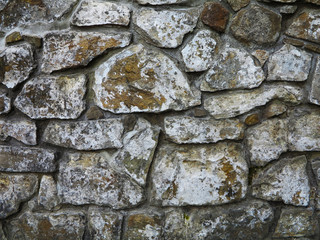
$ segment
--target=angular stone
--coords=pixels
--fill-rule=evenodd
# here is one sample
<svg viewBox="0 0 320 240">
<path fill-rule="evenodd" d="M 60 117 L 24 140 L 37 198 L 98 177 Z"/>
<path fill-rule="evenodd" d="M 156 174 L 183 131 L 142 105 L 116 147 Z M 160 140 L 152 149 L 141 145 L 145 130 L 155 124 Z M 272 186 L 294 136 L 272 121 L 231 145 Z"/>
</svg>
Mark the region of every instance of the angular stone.
<svg viewBox="0 0 320 240">
<path fill-rule="evenodd" d="M 263 114 L 265 118 L 269 118 L 280 115 L 287 111 L 287 106 L 283 103 L 280 101 L 274 100 L 276 101 L 271 102 L 265 109 Z"/>
<path fill-rule="evenodd" d="M 3 78 L 0 74 L 0 82 L 9 88 L 14 88 L 20 83 L 28 79 L 35 66 L 34 61 L 33 50 L 30 44 L 25 43 L 23 44 L 6 48 L 4 52 L 0 56 L 0 58 L 3 57 L 3 69 L 4 73 Z M 1 63 L 0 66 L 1 68 Z"/>
<path fill-rule="evenodd" d="M 52 176 L 48 175 L 43 175 L 41 179 L 38 197 L 37 200 L 38 200 L 38 204 L 43 207 L 47 210 L 52 210 L 60 203 L 60 199 L 59 199 L 57 190 L 56 183 Z"/>
<path fill-rule="evenodd" d="M 75 205 L 92 204 L 108 206 L 116 209 L 136 206 L 144 200 L 143 189 L 126 175 L 118 172 L 111 168 L 108 163 L 111 158 L 111 154 L 105 151 L 104 152 L 94 153 L 69 153 L 60 165 L 58 180 L 58 192 L 62 199 L 62 203 L 69 203 Z"/>
<path fill-rule="evenodd" d="M 204 6 L 203 10 L 200 17 L 203 23 L 209 26 L 213 29 L 219 32 L 224 32 L 228 22 L 229 18 L 230 12 L 219 3 L 213 2 L 206 2 Z"/>
<path fill-rule="evenodd" d="M 208 114 L 209 113 L 205 110 L 201 108 L 195 108 L 194 111 L 194 116 L 197 117 L 206 117 Z"/>
<path fill-rule="evenodd" d="M 7 44 L 17 42 L 23 40 L 23 37 L 19 31 L 14 31 L 16 32 L 13 32 L 6 36 L 5 41 Z"/>
<path fill-rule="evenodd" d="M 307 161 L 306 156 L 301 156 L 297 157 L 279 160 L 269 165 L 262 169 L 259 169 L 257 173 L 253 177 L 252 183 L 253 189 L 252 196 L 270 201 L 282 201 L 286 204 L 291 204 L 297 206 L 308 206 L 309 202 L 310 194 L 310 190 L 308 177 L 306 169 Z"/>
<path fill-rule="evenodd" d="M 291 207 L 289 208 L 282 209 L 280 218 L 277 224 L 273 237 L 284 237 L 282 238 L 291 237 L 307 237 L 314 236 L 316 232 L 317 224 L 313 216 L 313 211 L 309 209 L 303 209 Z"/>
<path fill-rule="evenodd" d="M 246 133 L 246 143 L 248 151 L 250 155 L 250 161 L 252 165 L 257 166 L 264 166 L 271 161 L 279 158 L 282 153 L 288 151 L 288 138 L 287 134 L 288 130 L 288 121 L 280 119 L 271 119 L 265 121 L 258 125 L 248 129 Z"/>
<path fill-rule="evenodd" d="M 89 225 L 90 232 L 93 240 L 120 240 L 121 233 L 121 229 L 123 217 L 121 214 L 114 212 L 104 210 L 101 208 L 91 207 L 90 206 L 88 215 L 89 221 L 88 225 Z"/>
<path fill-rule="evenodd" d="M 303 81 L 307 80 L 311 66 L 312 54 L 309 53 L 291 45 L 284 45 L 282 48 L 275 52 L 269 57 L 268 68 L 268 75 L 267 80 L 275 80 L 296 81 Z"/>
<path fill-rule="evenodd" d="M 110 148 L 119 148 L 123 147 L 121 139 L 124 129 L 123 122 L 119 119 L 105 119 L 103 120 L 80 121 L 76 122 L 50 122 L 46 128 L 44 134 L 43 141 L 56 145 L 63 147 L 76 149 L 79 150 L 96 150 Z"/>
<path fill-rule="evenodd" d="M 36 137 L 37 129 L 36 125 L 33 121 L 27 120 L 11 121 L 13 120 L 0 120 L 0 141 L 4 141 L 9 137 L 15 138 L 15 139 L 28 145 L 36 145 L 37 143 Z"/>
<path fill-rule="evenodd" d="M 26 212 L 21 215 L 17 218 L 12 219 L 8 221 L 6 225 L 8 237 L 9 239 L 40 240 L 48 239 L 63 240 L 67 239 L 82 240 L 85 230 L 85 216 L 82 212 L 78 212 L 71 210 L 63 210 L 65 211 L 50 213 L 52 212 L 38 213 Z"/>
<path fill-rule="evenodd" d="M 223 121 L 211 119 L 202 119 L 189 117 L 179 116 L 172 117 L 166 117 L 164 120 L 164 130 L 166 135 L 174 142 L 179 144 L 188 143 L 214 143 L 222 140 L 229 139 L 233 139 L 238 140 L 244 138 L 244 125 L 238 120 L 225 120 Z"/>
<path fill-rule="evenodd" d="M 197 33 L 189 43 L 182 49 L 181 53 L 187 72 L 193 72 L 204 71 L 208 69 L 212 65 L 215 52 L 215 50 L 220 40 L 218 35 L 217 35 L 211 31 L 207 30 L 202 30 Z"/>
<path fill-rule="evenodd" d="M 305 2 L 308 2 L 313 4 L 320 5 L 320 0 L 305 0 Z"/>
<path fill-rule="evenodd" d="M 282 16 L 268 9 L 255 4 L 254 4 L 247 9 L 240 10 L 234 18 L 233 18 L 231 26 L 231 30 L 234 36 L 238 39 L 244 42 L 254 43 L 260 45 L 268 44 L 272 44 L 276 42 L 280 35 Z"/>
<path fill-rule="evenodd" d="M 320 47 L 318 45 L 314 44 L 306 43 L 304 47 L 306 50 L 312 51 L 316 53 L 320 53 Z"/>
<path fill-rule="evenodd" d="M 264 50 L 258 49 L 259 50 L 255 50 L 253 53 L 252 51 L 252 55 L 259 61 L 259 64 L 255 64 L 262 67 L 268 59 L 269 58 L 269 54 L 268 52 Z"/>
<path fill-rule="evenodd" d="M 285 14 L 291 14 L 295 13 L 298 7 L 297 5 L 287 5 L 280 7 L 280 13 Z"/>
<path fill-rule="evenodd" d="M 257 87 L 264 81 L 265 77 L 264 73 L 261 67 L 255 65 L 252 57 L 245 51 L 241 49 L 234 48 L 226 46 L 219 55 L 215 56 L 212 66 L 208 72 L 203 77 L 200 89 L 203 91 L 215 91 L 229 89 L 240 89 L 247 88 L 249 89 Z"/>
<path fill-rule="evenodd" d="M 292 24 L 291 24 L 286 32 L 286 34 L 293 37 L 302 39 L 314 42 L 316 43 L 320 43 L 320 30 L 319 32 L 320 24 L 320 14 L 318 10 L 306 10 L 294 19 Z"/>
<path fill-rule="evenodd" d="M 171 109 L 174 110 L 183 110 L 201 104 L 200 92 L 190 86 L 187 78 L 178 68 L 174 62 L 162 53 L 146 49 L 143 45 L 139 44 L 131 46 L 119 53 L 113 56 L 108 60 L 99 66 L 95 72 L 93 88 L 96 98 L 96 104 L 102 109 L 117 113 L 142 112 L 159 112 Z"/>
<path fill-rule="evenodd" d="M 216 205 L 231 202 L 245 198 L 247 187 L 248 166 L 243 156 L 241 145 L 234 143 L 219 143 L 215 145 L 182 146 L 170 145 L 162 145 L 156 155 L 152 180 L 152 198 L 154 203 L 164 206 L 211 205 Z"/>
<path fill-rule="evenodd" d="M 316 66 L 314 74 L 312 79 L 311 88 L 309 94 L 309 101 L 314 104 L 320 105 L 320 57 L 317 57 Z"/>
<path fill-rule="evenodd" d="M 246 125 L 251 126 L 256 124 L 260 122 L 260 118 L 259 114 L 255 113 L 253 114 L 251 114 L 246 117 L 244 122 L 245 122 Z"/>
<path fill-rule="evenodd" d="M 146 5 L 144 4 L 157 5 L 170 4 L 174 4 L 185 3 L 189 1 L 190 0 L 135 0 L 140 4 Z"/>
<path fill-rule="evenodd" d="M 226 93 L 216 94 L 215 96 L 208 98 L 204 101 L 204 107 L 213 117 L 217 119 L 234 117 L 240 115 L 249 111 L 259 106 L 263 106 L 273 99 L 277 99 L 292 103 L 298 103 L 302 100 L 303 96 L 303 91 L 301 88 L 284 84 L 266 85 L 256 89 L 252 90 L 248 90 L 230 91 Z"/>
<path fill-rule="evenodd" d="M 84 75 L 77 75 L 75 76 L 40 76 L 32 79 L 27 82 L 15 100 L 14 106 L 31 118 L 36 119 L 54 118 L 67 119 L 77 119 L 85 108 L 85 101 L 83 100 L 86 90 L 86 80 Z"/>
<path fill-rule="evenodd" d="M 130 8 L 126 5 L 120 3 L 104 2 L 97 0 L 84 0 L 73 16 L 71 22 L 73 25 L 80 26 L 86 26 L 103 25 L 110 24 L 127 26 L 130 21 Z"/>
<path fill-rule="evenodd" d="M 0 197 L 1 195 L 0 202 L 0 219 L 3 219 L 12 214 L 18 211 L 19 206 L 21 202 L 28 200 L 37 190 L 38 183 L 38 179 L 37 175 L 31 174 L 12 174 L 0 173 Z"/>
<path fill-rule="evenodd" d="M 11 109 L 11 100 L 10 98 L 5 95 L 7 94 L 1 93 L 0 94 L 0 115 L 3 114 L 8 113 Z"/>
<path fill-rule="evenodd" d="M 160 47 L 171 48 L 175 48 L 179 46 L 182 42 L 184 37 L 187 33 L 192 32 L 195 27 L 197 23 L 198 17 L 198 9 L 178 10 L 165 10 L 157 11 L 153 9 L 149 8 L 144 8 L 133 13 L 133 22 L 138 32 L 143 36 L 145 36 L 147 41 L 156 46 Z"/>
<path fill-rule="evenodd" d="M 96 106 L 91 106 L 93 107 L 90 107 L 86 113 L 86 118 L 89 120 L 97 120 L 103 118 L 104 116 L 103 112 Z"/>
<path fill-rule="evenodd" d="M 227 1 L 231 7 L 234 11 L 238 11 L 242 8 L 246 7 L 250 2 L 250 0 L 227 0 Z"/>
<path fill-rule="evenodd" d="M 47 34 L 44 38 L 44 47 L 42 60 L 41 71 L 46 73 L 50 73 L 54 71 L 75 67 L 86 66 L 92 59 L 110 49 L 128 46 L 131 39 L 131 33 L 114 33 L 106 34 L 95 32 L 86 32 L 64 31 L 60 32 L 52 32 Z"/>
</svg>

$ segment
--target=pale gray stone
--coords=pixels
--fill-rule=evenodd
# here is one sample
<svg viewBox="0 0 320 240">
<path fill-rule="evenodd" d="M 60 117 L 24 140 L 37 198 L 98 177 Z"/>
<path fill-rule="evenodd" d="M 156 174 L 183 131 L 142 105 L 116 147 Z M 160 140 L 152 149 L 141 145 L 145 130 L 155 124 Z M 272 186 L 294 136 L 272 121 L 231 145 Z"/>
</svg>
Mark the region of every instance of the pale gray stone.
<svg viewBox="0 0 320 240">
<path fill-rule="evenodd" d="M 146 37 L 148 41 L 156 46 L 160 47 L 171 48 L 175 48 L 179 46 L 182 42 L 184 37 L 187 33 L 192 32 L 196 25 L 198 19 L 199 13 L 198 9 L 178 10 L 156 10 L 149 8 L 144 8 L 133 13 L 133 22 L 139 33 Z"/>
<path fill-rule="evenodd" d="M 204 107 L 213 117 L 217 119 L 234 117 L 240 115 L 249 111 L 256 107 L 265 105 L 270 101 L 274 99 L 278 99 L 286 102 L 295 103 L 300 103 L 303 97 L 303 91 L 300 87 L 292 86 L 285 84 L 275 84 L 271 85 L 266 85 L 256 89 L 252 90 L 246 90 L 230 91 L 226 93 L 217 94 L 211 97 L 207 98 L 204 102 Z"/>
<path fill-rule="evenodd" d="M 15 138 L 17 140 L 27 145 L 36 145 L 37 143 L 36 137 L 37 129 L 36 125 L 33 121 L 27 120 L 14 120 L 16 121 L 8 120 L 0 120 L 0 141 L 5 141 L 9 137 Z"/>
<path fill-rule="evenodd" d="M 74 76 L 41 76 L 31 79 L 26 83 L 14 102 L 15 107 L 33 119 L 57 118 L 64 119 L 77 119 L 85 108 L 85 101 L 83 100 L 86 90 L 86 80 L 84 75 L 76 75 Z"/>
<path fill-rule="evenodd" d="M 162 145 L 156 155 L 152 177 L 152 187 L 151 194 L 154 203 L 164 206 L 207 205 L 216 205 L 231 202 L 245 198 L 247 188 L 247 184 L 248 168 L 247 163 L 243 156 L 241 145 L 234 143 L 219 143 L 215 145 L 194 145 L 190 146 Z"/>
<path fill-rule="evenodd" d="M 279 13 L 286 14 L 292 14 L 297 10 L 298 6 L 296 5 L 283 5 L 285 6 L 281 6 L 279 11 L 281 12 Z"/>
<path fill-rule="evenodd" d="M 296 81 L 303 81 L 307 80 L 310 70 L 311 66 L 312 54 L 306 52 L 298 48 L 288 44 L 285 44 L 282 48 L 270 55 L 268 63 L 268 75 L 267 80 L 273 80 Z"/>
<path fill-rule="evenodd" d="M 11 100 L 6 94 L 2 93 L 0 93 L 0 115 L 3 114 L 8 113 L 11 109 Z"/>
<path fill-rule="evenodd" d="M 297 206 L 308 206 L 310 197 L 310 190 L 308 177 L 306 169 L 307 161 L 306 156 L 300 156 L 298 157 L 283 159 L 279 160 L 269 165 L 262 169 L 259 169 L 253 177 L 252 183 L 253 189 L 252 193 L 255 197 L 271 201 L 282 201 L 286 204 L 289 204 Z"/>
<path fill-rule="evenodd" d="M 39 193 L 37 199 L 39 205 L 43 207 L 47 210 L 53 210 L 60 202 L 58 195 L 56 183 L 52 176 L 48 175 L 43 175 L 41 179 L 40 184 Z"/>
<path fill-rule="evenodd" d="M 123 147 L 121 138 L 124 130 L 124 127 L 121 119 L 105 119 L 101 120 L 82 121 L 74 122 L 50 122 L 46 128 L 44 134 L 43 141 L 56 145 L 68 148 L 71 148 L 79 150 L 96 150 L 110 148 L 119 148 Z"/>
<path fill-rule="evenodd" d="M 229 89 L 249 89 L 257 87 L 264 81 L 265 77 L 263 70 L 260 66 L 256 66 L 253 59 L 246 51 L 228 46 L 226 46 L 219 54 L 215 56 L 212 66 L 209 70 L 204 76 L 200 87 L 202 91 L 215 91 Z"/>
<path fill-rule="evenodd" d="M 164 120 L 164 130 L 166 135 L 174 142 L 179 144 L 188 143 L 214 143 L 222 140 L 229 139 L 233 139 L 238 140 L 243 138 L 244 134 L 244 124 L 237 119 L 233 120 L 220 120 L 197 118 L 188 117 L 180 116 L 173 117 L 166 117 Z"/>
<path fill-rule="evenodd" d="M 111 33 L 107 34 L 96 32 L 86 32 L 64 31 L 58 31 L 56 32 L 51 32 L 45 35 L 44 39 L 43 54 L 41 68 L 41 72 L 50 73 L 54 71 L 81 66 L 86 66 L 92 59 L 110 49 L 128 46 L 131 39 L 131 33 L 126 32 L 122 33 Z"/>
<path fill-rule="evenodd" d="M 316 64 L 316 66 L 314 74 L 312 79 L 311 88 L 309 94 L 309 101 L 314 104 L 319 105 L 320 105 L 320 57 L 317 57 Z"/>
<path fill-rule="evenodd" d="M 146 5 L 144 4 L 157 5 L 170 4 L 174 4 L 185 3 L 189 1 L 187 0 L 135 0 L 140 4 Z"/>
<path fill-rule="evenodd" d="M 115 3 L 98 0 L 84 0 L 81 4 L 73 16 L 71 23 L 77 26 L 84 26 L 105 25 L 110 24 L 127 26 L 130 21 L 130 9 L 127 5 L 119 3 Z"/>
<path fill-rule="evenodd" d="M 55 157 L 55 152 L 51 150 L 48 150 L 40 148 L 17 147 L 13 146 L 0 146 L 0 171 L 13 172 L 52 172 L 56 170 Z"/>
<path fill-rule="evenodd" d="M 98 67 L 94 74 L 94 79 L 93 88 L 96 97 L 95 100 L 97 105 L 102 109 L 117 113 L 144 112 L 159 112 L 171 109 L 174 110 L 183 110 L 201 104 L 201 100 L 200 91 L 190 86 L 187 78 L 178 68 L 172 60 L 162 53 L 146 49 L 143 45 L 139 44 L 128 47 L 120 53 L 114 55 Z"/>
</svg>

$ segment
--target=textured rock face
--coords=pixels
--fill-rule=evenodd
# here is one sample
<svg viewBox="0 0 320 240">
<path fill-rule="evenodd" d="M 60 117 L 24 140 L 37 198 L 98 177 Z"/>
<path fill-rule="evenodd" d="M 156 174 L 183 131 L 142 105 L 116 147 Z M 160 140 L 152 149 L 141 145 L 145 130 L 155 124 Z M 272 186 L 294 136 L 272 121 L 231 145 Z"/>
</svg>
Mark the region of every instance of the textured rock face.
<svg viewBox="0 0 320 240">
<path fill-rule="evenodd" d="M 264 117 L 269 118 L 280 115 L 285 112 L 287 111 L 287 106 L 283 103 L 280 101 L 274 100 L 276 101 L 271 102 L 265 109 L 264 113 Z"/>
<path fill-rule="evenodd" d="M 46 128 L 44 134 L 44 141 L 59 146 L 71 148 L 79 150 L 96 150 L 108 148 L 122 148 L 122 143 L 121 139 L 123 131 L 124 130 L 122 121 L 119 119 L 106 119 L 104 120 L 83 121 L 75 122 L 51 122 Z"/>
<path fill-rule="evenodd" d="M 10 98 L 5 95 L 7 94 L 0 93 L 0 115 L 3 114 L 8 113 L 11 109 L 11 100 Z"/>
<path fill-rule="evenodd" d="M 188 2 L 188 0 L 135 0 L 140 4 L 146 4 L 155 5 L 172 4 L 176 4 Z"/>
<path fill-rule="evenodd" d="M 52 176 L 48 175 L 43 175 L 41 179 L 40 184 L 38 198 L 38 203 L 39 205 L 44 207 L 47 210 L 52 210 L 60 203 L 60 199 L 59 199 L 56 185 L 55 181 Z"/>
<path fill-rule="evenodd" d="M 255 4 L 250 7 L 251 8 L 240 10 L 234 18 L 233 18 L 231 26 L 231 30 L 234 36 L 238 39 L 244 42 L 252 42 L 261 45 L 267 44 L 271 44 L 276 42 L 280 34 L 281 26 L 281 19 L 282 21 L 281 15 Z"/>
<path fill-rule="evenodd" d="M 122 33 L 106 34 L 95 32 L 63 32 L 52 32 L 47 34 L 44 38 L 44 48 L 42 60 L 41 71 L 47 73 L 55 71 L 74 67 L 85 66 L 95 57 L 103 53 L 108 49 L 123 47 L 127 46 L 130 42 L 131 37 L 131 33 Z"/>
<path fill-rule="evenodd" d="M 18 211 L 19 206 L 21 202 L 28 200 L 37 190 L 38 181 L 38 177 L 33 174 L 12 174 L 0 173 L 0 182 L 1 186 L 0 191 L 0 219 L 3 219 L 12 214 Z"/>
<path fill-rule="evenodd" d="M 234 11 L 238 11 L 242 8 L 243 8 L 249 4 L 250 2 L 250 0 L 227 0 L 227 1 Z"/>
<path fill-rule="evenodd" d="M 294 157 L 296 158 L 287 159 L 283 159 L 276 162 L 258 171 L 254 177 L 252 182 L 253 188 L 253 196 L 263 199 L 267 200 L 276 201 L 282 201 L 286 204 L 291 204 L 297 206 L 307 206 L 309 202 L 310 189 L 309 184 L 308 176 L 306 170 L 307 160 L 305 156 Z"/>
<path fill-rule="evenodd" d="M 303 81 L 307 80 L 311 66 L 312 54 L 306 52 L 295 47 L 291 45 L 284 45 L 281 49 L 272 54 L 269 59 L 268 68 L 268 75 L 267 80 L 274 80 L 295 81 Z"/>
<path fill-rule="evenodd" d="M 169 109 L 180 110 L 193 106 L 199 105 L 201 103 L 199 91 L 191 88 L 186 77 L 177 67 L 174 62 L 162 53 L 149 50 L 140 45 L 134 45 L 113 56 L 108 60 L 99 66 L 95 72 L 93 89 L 96 96 L 96 104 L 102 109 L 117 113 L 142 112 L 161 112 Z"/>
<path fill-rule="evenodd" d="M 320 57 L 318 57 L 316 61 L 316 67 L 313 78 L 312 77 L 312 82 L 310 91 L 309 96 L 309 100 L 310 102 L 315 104 L 320 105 Z"/>
<path fill-rule="evenodd" d="M 247 164 L 242 155 L 241 145 L 233 143 L 221 143 L 215 145 L 193 146 L 186 147 L 173 145 L 163 146 L 160 149 L 155 159 L 155 163 L 152 181 L 152 195 L 154 200 L 164 206 L 204 205 L 212 205 L 226 203 L 244 198 L 247 190 L 247 179 L 248 169 Z"/>
<path fill-rule="evenodd" d="M 183 39 L 184 35 L 192 31 L 196 26 L 199 14 L 197 9 L 183 10 L 165 10 L 157 11 L 153 9 L 149 8 L 144 8 L 134 13 L 133 18 L 133 22 L 137 29 L 142 35 L 146 37 L 149 42 L 159 47 L 171 48 L 175 48 L 181 44 Z"/>
<path fill-rule="evenodd" d="M 210 2 L 206 2 L 208 3 L 205 3 L 204 8 L 202 12 L 200 17 L 203 23 L 209 26 L 215 30 L 220 32 L 224 32 L 229 19 L 230 12 L 219 3 Z"/>
<path fill-rule="evenodd" d="M 85 107 L 85 103 L 83 99 L 86 91 L 86 80 L 84 75 L 80 75 L 76 76 L 62 76 L 58 77 L 52 76 L 43 76 L 32 79 L 25 84 L 24 87 L 15 100 L 14 105 L 21 111 L 33 119 L 55 118 L 66 119 L 74 119 L 80 116 Z"/>
<path fill-rule="evenodd" d="M 259 64 L 262 67 L 268 59 L 269 57 L 269 52 L 268 52 L 264 50 L 258 49 L 259 50 L 255 50 L 253 53 L 252 51 L 252 54 L 259 62 L 258 66 Z"/>
<path fill-rule="evenodd" d="M 175 117 L 169 117 L 165 118 L 164 122 L 164 126 L 165 134 L 174 142 L 179 144 L 186 143 L 212 143 L 227 139 L 233 139 L 238 140 L 243 138 L 244 134 L 244 125 L 238 120 L 227 120 L 223 121 L 211 119 L 201 119 L 189 117 L 181 117 L 177 116 Z"/>
<path fill-rule="evenodd" d="M 103 25 L 110 24 L 127 26 L 130 21 L 130 8 L 126 5 L 118 3 L 117 4 L 110 2 L 105 2 L 98 0 L 87 0 L 82 2 L 80 6 L 73 16 L 72 20 L 72 24 L 78 26 L 86 26 Z"/>
<path fill-rule="evenodd" d="M 252 57 L 245 51 L 241 49 L 234 48 L 227 46 L 214 58 L 212 66 L 208 72 L 204 76 L 201 85 L 201 91 L 215 91 L 229 89 L 254 88 L 259 86 L 265 78 L 264 72 L 261 67 L 255 65 Z"/>
</svg>

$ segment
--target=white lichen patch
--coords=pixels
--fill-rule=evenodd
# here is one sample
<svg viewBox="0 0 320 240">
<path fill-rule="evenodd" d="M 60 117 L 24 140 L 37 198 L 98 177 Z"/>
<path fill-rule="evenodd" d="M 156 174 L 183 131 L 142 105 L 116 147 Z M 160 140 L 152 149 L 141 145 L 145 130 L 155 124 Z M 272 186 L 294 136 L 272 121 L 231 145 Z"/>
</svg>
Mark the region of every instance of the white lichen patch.
<svg viewBox="0 0 320 240">
<path fill-rule="evenodd" d="M 27 145 L 36 145 L 37 143 L 36 137 L 37 129 L 36 125 L 33 121 L 27 120 L 18 120 L 14 121 L 10 120 L 0 120 L 0 141 L 6 141 L 8 137 L 12 137 L 19 141 L 20 141 Z"/>
</svg>

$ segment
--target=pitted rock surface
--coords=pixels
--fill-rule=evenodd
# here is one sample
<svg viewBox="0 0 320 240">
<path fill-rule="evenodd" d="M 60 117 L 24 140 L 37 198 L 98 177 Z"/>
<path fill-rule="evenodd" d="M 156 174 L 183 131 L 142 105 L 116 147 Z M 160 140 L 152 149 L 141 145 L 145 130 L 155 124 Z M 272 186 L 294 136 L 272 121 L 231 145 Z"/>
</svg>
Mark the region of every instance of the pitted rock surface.
<svg viewBox="0 0 320 240">
<path fill-rule="evenodd" d="M 18 120 L 14 121 L 4 120 L 0 120 L 0 141 L 5 141 L 10 137 L 14 138 L 19 141 L 27 145 L 36 145 L 37 143 L 37 129 L 36 125 L 33 121 L 27 120 Z"/>
<path fill-rule="evenodd" d="M 0 115 L 3 114 L 8 113 L 11 109 L 11 100 L 6 94 L 0 93 Z"/>
<path fill-rule="evenodd" d="M 60 202 L 58 195 L 56 183 L 52 176 L 50 175 L 43 175 L 41 179 L 40 184 L 38 198 L 38 204 L 43 207 L 47 210 L 53 210 Z"/>
</svg>

